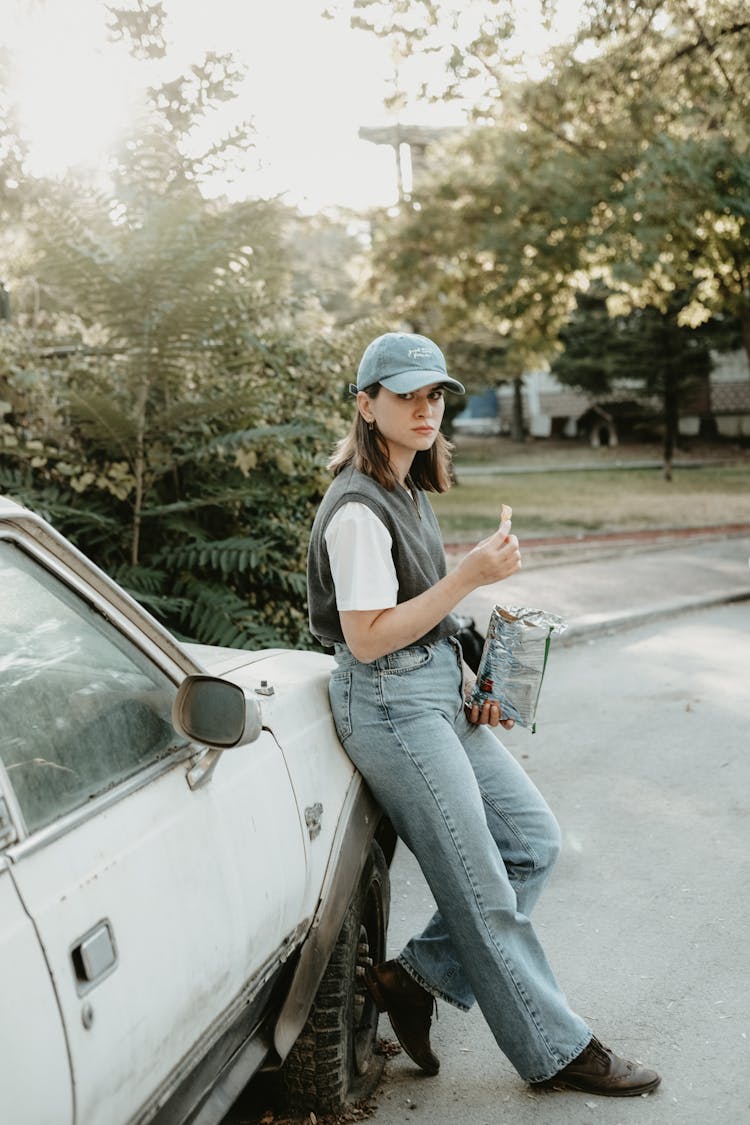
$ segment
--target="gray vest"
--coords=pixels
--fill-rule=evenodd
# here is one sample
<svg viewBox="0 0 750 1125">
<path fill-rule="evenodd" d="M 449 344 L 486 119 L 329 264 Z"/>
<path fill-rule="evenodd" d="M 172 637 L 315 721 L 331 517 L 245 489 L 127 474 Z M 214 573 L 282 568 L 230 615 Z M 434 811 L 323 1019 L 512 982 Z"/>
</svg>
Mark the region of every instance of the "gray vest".
<svg viewBox="0 0 750 1125">
<path fill-rule="evenodd" d="M 414 500 L 403 487 L 388 491 L 367 475 L 349 466 L 334 478 L 321 503 L 313 525 L 307 563 L 309 620 L 311 632 L 322 646 L 329 648 L 343 640 L 324 532 L 335 512 L 347 502 L 359 502 L 370 508 L 386 527 L 392 539 L 392 555 L 398 582 L 398 604 L 407 601 L 429 589 L 446 574 L 446 565 L 441 533 L 433 510 L 425 493 L 416 490 Z M 458 631 L 460 622 L 450 613 L 414 644 L 431 644 Z"/>
</svg>

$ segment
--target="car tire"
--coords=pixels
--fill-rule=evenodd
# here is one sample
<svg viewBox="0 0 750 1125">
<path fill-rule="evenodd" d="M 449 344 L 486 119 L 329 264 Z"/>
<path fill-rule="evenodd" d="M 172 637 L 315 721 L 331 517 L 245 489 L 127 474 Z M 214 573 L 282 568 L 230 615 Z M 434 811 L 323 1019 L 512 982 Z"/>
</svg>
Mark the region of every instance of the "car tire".
<svg viewBox="0 0 750 1125">
<path fill-rule="evenodd" d="M 333 1112 L 350 1102 L 362 1100 L 372 1093 L 380 1080 L 385 1056 L 377 1051 L 377 1031 L 378 1011 L 364 985 L 364 971 L 368 964 L 376 964 L 385 959 L 390 896 L 389 872 L 383 853 L 377 842 L 373 841 L 356 891 L 352 899 L 305 1025 L 282 1068 L 282 1077 L 288 1108 L 294 1112 Z"/>
</svg>

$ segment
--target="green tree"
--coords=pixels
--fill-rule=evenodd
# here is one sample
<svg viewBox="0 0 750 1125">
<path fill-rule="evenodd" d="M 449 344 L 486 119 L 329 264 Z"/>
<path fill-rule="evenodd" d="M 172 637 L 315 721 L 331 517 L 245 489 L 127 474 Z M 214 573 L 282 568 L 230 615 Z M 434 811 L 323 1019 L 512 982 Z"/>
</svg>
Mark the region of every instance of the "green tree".
<svg viewBox="0 0 750 1125">
<path fill-rule="evenodd" d="M 664 478 L 671 481 L 673 456 L 678 442 L 680 415 L 686 404 L 691 404 L 697 391 L 705 389 L 711 367 L 710 336 L 705 330 L 699 333 L 678 323 L 676 312 L 679 302 L 666 312 L 653 307 L 639 308 L 627 315 L 611 316 L 607 306 L 608 292 L 597 286 L 592 291 L 578 295 L 576 308 L 560 335 L 563 350 L 552 363 L 551 371 L 560 382 L 575 387 L 600 400 L 618 392 L 632 389 L 634 395 L 642 400 L 654 399 L 659 403 L 664 435 Z"/>
<path fill-rule="evenodd" d="M 3 489 L 41 510 L 180 634 L 211 643 L 251 645 L 308 644 L 304 573 L 307 532 L 325 481 L 321 463 L 341 424 L 341 396 L 368 326 L 331 335 L 331 320 L 313 296 L 295 291 L 288 232 L 299 219 L 271 200 L 234 204 L 206 199 L 200 188 L 206 177 L 247 143 L 240 130 L 197 156 L 190 141 L 197 123 L 219 99 L 229 97 L 236 72 L 229 59 L 209 56 L 185 75 L 149 91 L 150 108 L 113 159 L 106 191 L 76 181 L 38 186 L 16 275 L 35 279 L 33 308 L 21 303 L 0 347 L 4 407 L 0 475 Z M 116 25 L 144 53 L 161 51 L 161 4 L 138 4 L 115 14 Z"/>
<path fill-rule="evenodd" d="M 581 29 L 572 43 L 561 44 L 549 57 L 547 78 L 521 82 L 508 46 L 514 6 L 499 3 L 485 9 L 484 20 L 459 19 L 450 0 L 421 5 L 415 0 L 383 1 L 376 6 L 397 19 L 407 52 L 418 57 L 426 38 L 413 32 L 414 15 L 422 7 L 429 8 L 429 37 L 434 42 L 439 26 L 455 48 L 444 56 L 454 83 L 441 87 L 444 95 L 473 92 L 479 123 L 451 146 L 434 153 L 432 179 L 424 178 L 419 194 L 392 225 L 381 223 L 377 258 L 404 306 L 460 338 L 481 326 L 507 342 L 507 356 L 519 356 L 521 365 L 554 356 L 559 332 L 582 285 L 597 277 L 620 294 L 620 311 L 654 308 L 681 326 L 697 326 L 716 316 L 739 320 L 747 349 L 750 337 L 749 178 L 748 174 L 750 30 L 746 7 L 735 0 L 712 4 L 679 0 L 593 0 L 583 8 Z"/>
<path fill-rule="evenodd" d="M 612 211 L 617 229 L 606 254 L 612 279 L 631 306 L 654 305 L 666 310 L 679 298 L 683 301 L 677 313 L 680 324 L 698 327 L 718 314 L 739 320 L 742 343 L 750 360 L 750 153 L 732 139 L 716 136 L 701 139 L 658 137 L 648 146 Z"/>
<path fill-rule="evenodd" d="M 348 338 L 327 339 L 325 318 L 314 303 L 291 296 L 283 272 L 282 217 L 273 203 L 224 206 L 206 202 L 192 184 L 147 199 L 139 183 L 138 207 L 126 212 L 113 200 L 49 194 L 34 230 L 35 265 L 46 304 L 6 375 L 14 425 L 4 462 L 13 469 L 12 490 L 46 509 L 62 529 L 184 634 L 222 643 L 302 643 L 306 637 L 304 614 L 304 535 L 322 487 L 320 459 L 336 428 L 341 383 L 351 366 Z M 26 469 L 26 490 L 16 487 L 20 468 Z"/>
<path fill-rule="evenodd" d="M 23 166 L 26 153 L 16 120 L 16 111 L 9 92 L 8 73 L 10 58 L 6 49 L 0 46 L 0 221 L 6 234 L 0 245 L 7 242 L 8 225 L 18 220 L 21 214 L 24 195 L 22 186 L 24 181 Z M 0 262 L 7 252 L 7 245 L 0 252 Z"/>
<path fill-rule="evenodd" d="M 588 19 L 572 46 L 559 50 L 551 80 L 526 85 L 519 100 L 519 111 L 558 148 L 579 151 L 586 168 L 591 152 L 610 166 L 610 180 L 600 199 L 596 261 L 632 306 L 653 305 L 667 311 L 679 297 L 684 302 L 677 313 L 680 323 L 696 326 L 719 314 L 739 319 L 745 348 L 750 358 L 750 242 L 748 227 L 750 188 L 750 92 L 746 78 L 750 64 L 750 22 L 746 4 L 739 1 L 652 0 L 635 6 L 620 0 L 591 0 Z"/>
<path fill-rule="evenodd" d="M 284 224 L 284 245 L 288 248 L 293 276 L 293 292 L 301 298 L 312 293 L 337 325 L 349 325 L 376 315 L 379 311 L 363 282 L 370 272 L 369 242 L 361 216 L 343 214 L 289 215 Z"/>
<path fill-rule="evenodd" d="M 426 98 L 459 97 L 473 104 L 478 122 L 430 153 L 429 171 L 420 177 L 419 188 L 394 221 L 383 218 L 375 228 L 376 275 L 385 300 L 397 301 L 405 317 L 433 331 L 457 356 L 471 389 L 501 380 L 513 380 L 515 389 L 514 436 L 522 437 L 521 384 L 524 371 L 542 364 L 555 349 L 558 332 L 571 311 L 597 223 L 599 199 L 609 190 L 612 171 L 597 149 L 588 154 L 585 183 L 581 174 L 581 155 L 576 146 L 553 143 L 541 129 L 529 128 L 517 109 L 519 56 L 512 40 L 516 7 L 508 0 L 486 5 L 470 3 L 460 9 L 450 2 L 363 2 L 357 6 L 368 13 L 367 28 L 379 35 L 397 28 L 406 60 L 415 62 L 423 51 L 442 53 L 448 78 L 421 92 Z"/>
<path fill-rule="evenodd" d="M 522 50 L 514 37 L 518 15 L 525 8 L 521 0 L 430 0 L 354 0 L 351 24 L 353 28 L 384 39 L 390 44 L 394 65 L 394 77 L 384 102 L 392 110 L 403 111 L 419 101 L 435 102 L 458 101 L 472 114 L 493 113 L 507 85 L 517 74 L 522 61 Z M 554 0 L 542 0 L 541 7 L 546 24 L 556 7 Z"/>
<path fill-rule="evenodd" d="M 384 301 L 397 303 L 404 317 L 445 341 L 454 352 L 472 391 L 500 380 L 515 380 L 516 392 L 515 437 L 521 437 L 520 382 L 524 372 L 541 364 L 555 349 L 558 333 L 571 311 L 587 258 L 590 230 L 595 220 L 596 178 L 605 172 L 592 166 L 586 191 L 570 172 L 577 168 L 574 155 L 553 151 L 539 132 L 518 132 L 478 126 L 433 154 L 432 176 L 424 175 L 418 192 L 394 220 L 377 224 L 374 239 L 376 275 Z"/>
</svg>

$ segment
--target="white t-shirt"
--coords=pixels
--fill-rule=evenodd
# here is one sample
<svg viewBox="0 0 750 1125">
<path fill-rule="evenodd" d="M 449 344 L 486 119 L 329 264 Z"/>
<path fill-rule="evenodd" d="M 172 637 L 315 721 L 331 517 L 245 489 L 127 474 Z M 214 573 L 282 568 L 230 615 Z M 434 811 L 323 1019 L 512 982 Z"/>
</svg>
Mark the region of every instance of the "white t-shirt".
<svg viewBox="0 0 750 1125">
<path fill-rule="evenodd" d="M 325 533 L 325 538 L 336 595 L 336 603 L 338 611 L 386 609 L 397 605 L 398 581 L 391 553 L 392 539 L 384 524 L 367 505 L 352 500 L 341 506 L 331 519 Z"/>
</svg>

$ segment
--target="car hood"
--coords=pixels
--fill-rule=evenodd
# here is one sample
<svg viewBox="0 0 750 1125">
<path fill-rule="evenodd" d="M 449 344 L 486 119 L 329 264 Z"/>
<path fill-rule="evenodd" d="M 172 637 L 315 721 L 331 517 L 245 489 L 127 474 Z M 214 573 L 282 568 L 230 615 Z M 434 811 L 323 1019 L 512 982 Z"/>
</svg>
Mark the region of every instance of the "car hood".
<svg viewBox="0 0 750 1125">
<path fill-rule="evenodd" d="M 288 651 L 280 649 L 249 650 L 189 643 L 181 645 L 196 663 L 205 671 L 213 675 L 224 676 L 237 669 L 252 665 Z"/>
</svg>

